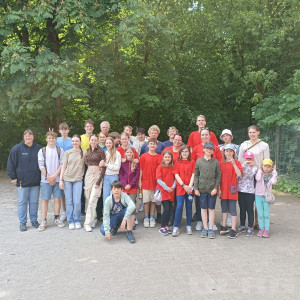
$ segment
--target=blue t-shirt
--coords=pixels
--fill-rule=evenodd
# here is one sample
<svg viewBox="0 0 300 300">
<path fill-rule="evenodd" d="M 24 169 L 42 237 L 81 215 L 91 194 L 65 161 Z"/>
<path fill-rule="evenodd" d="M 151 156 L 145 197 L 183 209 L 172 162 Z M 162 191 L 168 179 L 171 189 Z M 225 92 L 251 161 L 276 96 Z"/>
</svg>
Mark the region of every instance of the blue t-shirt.
<svg viewBox="0 0 300 300">
<path fill-rule="evenodd" d="M 62 137 L 58 137 L 56 142 L 55 145 L 61 147 L 65 153 L 68 150 L 73 148 L 72 143 L 72 139 L 70 137 L 66 140 L 62 139 Z"/>
<path fill-rule="evenodd" d="M 157 154 L 161 154 L 164 149 L 165 149 L 165 146 L 163 142 L 158 141 L 157 143 L 157 147 L 155 151 Z M 149 142 L 145 143 L 144 143 L 141 149 L 140 156 L 145 153 L 149 152 L 148 143 Z"/>
</svg>

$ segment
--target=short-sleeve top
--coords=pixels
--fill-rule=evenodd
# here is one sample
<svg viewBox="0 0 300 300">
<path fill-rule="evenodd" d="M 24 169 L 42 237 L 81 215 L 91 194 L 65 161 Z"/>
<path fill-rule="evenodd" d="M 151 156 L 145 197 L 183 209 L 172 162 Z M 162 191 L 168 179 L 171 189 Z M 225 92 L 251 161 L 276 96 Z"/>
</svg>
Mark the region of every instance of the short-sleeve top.
<svg viewBox="0 0 300 300">
<path fill-rule="evenodd" d="M 173 168 L 168 167 L 164 167 L 160 165 L 159 165 L 156 170 L 156 180 L 159 179 L 161 179 L 168 187 L 172 187 L 174 182 L 175 177 L 173 173 Z M 166 200 L 174 201 L 174 190 L 170 193 L 162 188 L 161 186 L 160 189 L 162 195 L 162 199 L 163 201 Z"/>
<path fill-rule="evenodd" d="M 175 176 L 177 173 L 185 185 L 189 185 L 192 174 L 194 174 L 195 168 L 195 162 L 194 160 L 188 161 L 190 160 L 180 160 L 176 162 L 174 166 L 173 173 Z M 186 193 L 183 187 L 177 182 L 176 185 L 176 195 L 180 196 L 181 195 L 185 195 Z"/>
<path fill-rule="evenodd" d="M 220 185 L 221 193 L 221 199 L 238 200 L 238 182 L 236 173 L 233 165 L 229 162 L 220 161 L 221 175 L 221 181 Z M 240 171 L 243 172 L 243 169 L 241 163 L 237 160 L 236 159 L 236 164 Z M 236 188 L 236 193 L 230 193 L 230 186 L 235 184 Z"/>
<path fill-rule="evenodd" d="M 71 182 L 75 182 L 81 180 L 82 180 L 84 173 L 84 166 L 85 162 L 86 152 L 85 150 L 78 150 L 80 151 L 74 149 L 74 148 L 65 152 L 63 158 L 63 164 L 67 165 L 63 176 L 63 180 Z M 82 152 L 82 156 L 81 158 L 81 154 Z"/>
<path fill-rule="evenodd" d="M 140 168 L 142 171 L 142 188 L 146 190 L 155 190 L 157 184 L 156 179 L 156 168 L 158 167 L 160 160 L 160 155 L 156 154 L 157 155 L 152 155 L 147 152 L 143 154 L 140 158 Z"/>
</svg>

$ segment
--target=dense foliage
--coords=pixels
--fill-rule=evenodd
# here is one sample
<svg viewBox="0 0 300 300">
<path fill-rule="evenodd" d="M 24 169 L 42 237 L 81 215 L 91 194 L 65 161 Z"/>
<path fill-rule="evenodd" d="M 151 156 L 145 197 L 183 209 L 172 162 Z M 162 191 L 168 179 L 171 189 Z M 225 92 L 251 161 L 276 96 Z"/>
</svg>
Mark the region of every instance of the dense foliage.
<svg viewBox="0 0 300 300">
<path fill-rule="evenodd" d="M 199 114 L 206 114 L 208 121 L 208 126 L 218 133 L 225 127 L 233 129 L 244 128 L 254 122 L 268 128 L 283 124 L 300 122 L 299 76 L 300 42 L 300 2 L 293 0 L 272 1 L 242 0 L 231 1 L 215 0 L 192 1 L 158 0 L 111 0 L 1 0 L 0 5 L 0 56 L 1 74 L 0 130 L 1 162 L 5 163 L 10 147 L 20 140 L 24 128 L 31 127 L 40 135 L 36 138 L 41 139 L 48 127 L 56 128 L 62 119 L 72 125 L 72 133 L 81 133 L 84 121 L 90 117 L 98 125 L 103 120 L 109 120 L 113 130 L 120 131 L 124 124 L 147 127 L 154 123 L 160 126 L 163 132 L 162 140 L 166 139 L 165 131 L 171 125 L 175 125 L 186 135 L 195 129 L 195 117 Z"/>
</svg>

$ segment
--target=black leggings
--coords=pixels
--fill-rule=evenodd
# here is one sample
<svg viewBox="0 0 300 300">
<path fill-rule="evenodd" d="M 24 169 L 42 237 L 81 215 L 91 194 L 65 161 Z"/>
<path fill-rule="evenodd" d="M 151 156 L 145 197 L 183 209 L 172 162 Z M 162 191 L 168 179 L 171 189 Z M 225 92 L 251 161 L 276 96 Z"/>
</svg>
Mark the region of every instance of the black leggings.
<svg viewBox="0 0 300 300">
<path fill-rule="evenodd" d="M 162 201 L 163 208 L 163 212 L 161 218 L 161 227 L 167 227 L 169 222 L 170 216 L 173 211 L 173 209 L 172 202 L 168 200 L 163 200 L 165 201 Z"/>
<path fill-rule="evenodd" d="M 246 213 L 248 214 L 248 228 L 252 228 L 253 227 L 254 217 L 254 213 L 253 206 L 255 199 L 255 194 L 246 193 L 242 192 L 239 192 L 238 200 L 240 208 L 240 225 L 245 227 Z"/>
</svg>

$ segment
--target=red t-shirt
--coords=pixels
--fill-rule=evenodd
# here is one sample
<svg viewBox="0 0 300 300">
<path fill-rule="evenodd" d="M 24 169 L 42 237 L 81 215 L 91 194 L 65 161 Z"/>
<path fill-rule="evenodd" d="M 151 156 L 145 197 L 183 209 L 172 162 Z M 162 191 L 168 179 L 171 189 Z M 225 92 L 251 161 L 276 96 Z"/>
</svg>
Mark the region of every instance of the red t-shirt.
<svg viewBox="0 0 300 300">
<path fill-rule="evenodd" d="M 173 169 L 169 167 L 164 167 L 160 165 L 159 165 L 156 170 L 156 179 L 161 179 L 167 186 L 171 188 L 173 185 L 175 177 L 173 173 Z M 174 190 L 170 193 L 162 188 L 162 187 L 158 185 L 160 188 L 160 189 L 162 196 L 162 201 L 167 200 L 174 201 Z"/>
<path fill-rule="evenodd" d="M 178 174 L 181 179 L 185 185 L 189 185 L 190 181 L 191 178 L 194 173 L 195 169 L 195 162 L 194 160 L 188 161 L 190 160 L 181 160 L 177 162 L 174 167 L 173 174 Z M 176 185 L 176 195 L 180 196 L 181 195 L 185 195 L 186 193 L 183 187 L 177 182 Z"/>
<path fill-rule="evenodd" d="M 115 150 L 119 151 L 120 155 L 121 153 L 121 158 L 125 158 L 125 149 L 121 146 L 120 146 Z M 138 160 L 139 156 L 138 158 L 138 153 L 137 153 L 135 148 L 133 148 L 134 156 L 135 160 L 137 158 Z"/>
<path fill-rule="evenodd" d="M 152 155 L 147 152 L 143 154 L 140 158 L 140 168 L 142 171 L 142 189 L 149 190 L 155 190 L 156 186 L 157 186 L 156 177 L 156 170 L 160 160 L 160 155 L 156 154 L 157 155 Z"/>
<path fill-rule="evenodd" d="M 162 161 L 163 157 L 163 153 L 167 150 L 171 151 L 173 155 L 173 160 L 175 164 L 178 160 L 179 156 L 179 150 L 178 152 L 174 152 L 173 150 L 173 146 L 171 146 L 166 148 L 165 148 L 161 154 L 160 162 Z"/>
<path fill-rule="evenodd" d="M 193 148 L 193 150 L 191 156 L 192 160 L 198 161 L 196 160 L 204 156 L 204 150 L 203 152 L 204 145 L 203 147 L 202 143 Z M 222 153 L 218 147 L 216 146 L 215 145 L 215 149 L 213 153 L 213 157 L 216 158 L 219 162 L 223 159 L 222 154 Z"/>
<path fill-rule="evenodd" d="M 220 185 L 221 195 L 221 199 L 238 200 L 238 182 L 236 173 L 234 169 L 234 166 L 229 162 L 224 163 L 223 159 L 221 162 L 220 160 L 221 176 L 221 181 Z M 230 194 L 230 186 L 235 184 L 236 188 L 236 193 L 232 194 L 231 192 Z M 240 171 L 243 172 L 243 169 L 241 163 L 237 160 L 236 159 L 236 164 Z"/>
<path fill-rule="evenodd" d="M 201 136 L 199 131 L 195 131 L 190 134 L 187 145 L 192 148 L 193 148 L 202 143 Z M 211 131 L 210 133 L 211 137 L 210 138 L 210 142 L 211 142 L 216 146 L 220 145 L 219 144 L 215 134 Z"/>
</svg>

